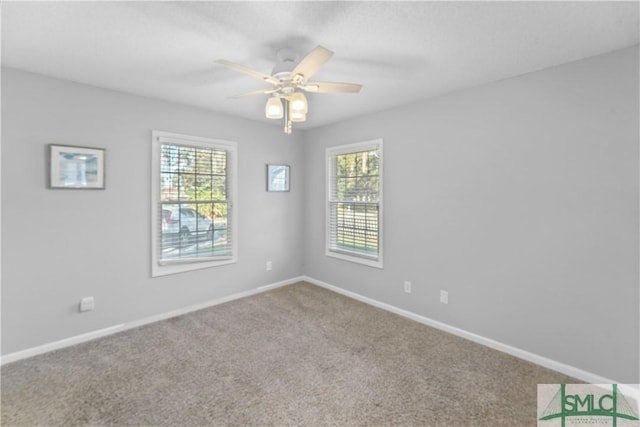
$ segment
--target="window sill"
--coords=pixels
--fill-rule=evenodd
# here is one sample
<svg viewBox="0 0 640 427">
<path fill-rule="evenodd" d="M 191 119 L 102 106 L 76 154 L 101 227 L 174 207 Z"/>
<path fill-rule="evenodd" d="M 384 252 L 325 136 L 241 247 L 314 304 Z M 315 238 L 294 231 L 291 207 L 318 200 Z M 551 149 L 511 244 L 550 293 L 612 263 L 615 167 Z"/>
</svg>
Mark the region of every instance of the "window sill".
<svg viewBox="0 0 640 427">
<path fill-rule="evenodd" d="M 164 263 L 164 265 L 154 264 L 152 268 L 152 277 L 157 277 L 202 269 L 237 263 L 236 258 L 221 260 L 214 261 L 194 262 Z"/>
<path fill-rule="evenodd" d="M 347 253 L 327 250 L 325 254 L 329 257 L 340 259 L 346 261 L 380 269 L 383 269 L 383 264 L 381 256 L 377 258 L 368 258 L 360 256 L 355 255 L 351 255 Z"/>
</svg>

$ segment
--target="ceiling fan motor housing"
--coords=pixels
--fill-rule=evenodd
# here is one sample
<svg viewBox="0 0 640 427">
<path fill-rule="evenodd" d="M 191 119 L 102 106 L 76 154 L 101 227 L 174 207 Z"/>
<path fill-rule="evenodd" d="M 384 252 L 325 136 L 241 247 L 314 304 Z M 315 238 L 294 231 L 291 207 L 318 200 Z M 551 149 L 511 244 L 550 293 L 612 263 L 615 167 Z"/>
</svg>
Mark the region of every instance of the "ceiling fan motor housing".
<svg viewBox="0 0 640 427">
<path fill-rule="evenodd" d="M 298 62 L 298 56 L 296 52 L 291 48 L 284 47 L 278 50 L 276 56 L 277 54 L 278 61 L 275 65 L 272 71 L 271 75 L 277 78 L 281 81 L 290 80 L 291 74 Z"/>
</svg>

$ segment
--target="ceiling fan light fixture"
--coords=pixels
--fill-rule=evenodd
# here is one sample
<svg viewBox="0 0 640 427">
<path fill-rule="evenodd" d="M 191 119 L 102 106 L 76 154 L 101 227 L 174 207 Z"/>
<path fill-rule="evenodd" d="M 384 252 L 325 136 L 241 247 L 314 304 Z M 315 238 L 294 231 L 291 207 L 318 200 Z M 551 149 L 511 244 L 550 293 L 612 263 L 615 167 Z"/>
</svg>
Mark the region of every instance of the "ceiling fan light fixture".
<svg viewBox="0 0 640 427">
<path fill-rule="evenodd" d="M 236 98 L 255 95 L 271 95 L 265 106 L 265 116 L 270 119 L 284 119 L 284 133 L 291 134 L 293 122 L 304 122 L 308 113 L 308 102 L 303 92 L 330 93 L 359 93 L 362 85 L 350 83 L 307 81 L 332 57 L 333 52 L 321 46 L 317 46 L 299 60 L 296 52 L 290 48 L 284 48 L 277 51 L 278 62 L 274 67 L 271 75 L 222 59 L 215 62 L 230 69 L 271 84 L 272 87 L 256 90 L 232 98 Z"/>
<path fill-rule="evenodd" d="M 293 122 L 304 122 L 306 119 L 306 114 L 301 112 L 291 112 L 290 115 L 290 120 Z"/>
<path fill-rule="evenodd" d="M 272 119 L 279 119 L 283 118 L 283 113 L 284 111 L 282 103 L 279 97 L 275 96 L 269 98 L 266 104 L 265 109 L 265 114 L 267 118 Z"/>
<path fill-rule="evenodd" d="M 305 115 L 308 111 L 308 104 L 306 98 L 302 92 L 296 92 L 291 95 L 290 100 L 290 114 L 299 113 Z"/>
</svg>

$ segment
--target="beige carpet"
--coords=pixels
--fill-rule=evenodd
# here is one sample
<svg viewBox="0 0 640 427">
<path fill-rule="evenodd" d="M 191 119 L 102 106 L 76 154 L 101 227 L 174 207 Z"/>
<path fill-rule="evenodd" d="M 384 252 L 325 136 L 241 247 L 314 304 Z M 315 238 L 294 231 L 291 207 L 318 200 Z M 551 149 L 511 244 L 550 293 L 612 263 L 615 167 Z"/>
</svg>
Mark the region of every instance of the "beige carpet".
<svg viewBox="0 0 640 427">
<path fill-rule="evenodd" d="M 256 426 L 321 425 L 508 426 L 536 426 L 536 384 L 541 383 L 576 383 L 573 379 L 309 284 L 300 283 L 7 365 L 2 368 L 2 425 L 118 425 L 141 426 L 249 425 Z"/>
</svg>

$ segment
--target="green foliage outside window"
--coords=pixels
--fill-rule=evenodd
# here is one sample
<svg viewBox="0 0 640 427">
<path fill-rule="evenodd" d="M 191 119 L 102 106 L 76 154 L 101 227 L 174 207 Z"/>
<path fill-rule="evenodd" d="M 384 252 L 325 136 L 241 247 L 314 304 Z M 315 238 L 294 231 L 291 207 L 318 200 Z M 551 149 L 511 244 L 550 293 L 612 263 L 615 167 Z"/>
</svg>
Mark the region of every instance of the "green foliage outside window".
<svg viewBox="0 0 640 427">
<path fill-rule="evenodd" d="M 378 252 L 379 240 L 378 236 L 380 183 L 380 162 L 378 149 L 358 152 L 335 155 L 335 174 L 334 201 L 331 205 L 331 215 L 333 219 L 334 229 L 335 249 L 375 256 Z"/>
<path fill-rule="evenodd" d="M 226 151 L 222 150 L 201 149 L 194 147 L 171 145 L 163 145 L 161 149 L 161 202 L 179 202 L 183 204 L 187 204 L 201 214 L 215 222 L 226 221 L 227 215 L 227 181 L 227 166 Z"/>
</svg>

